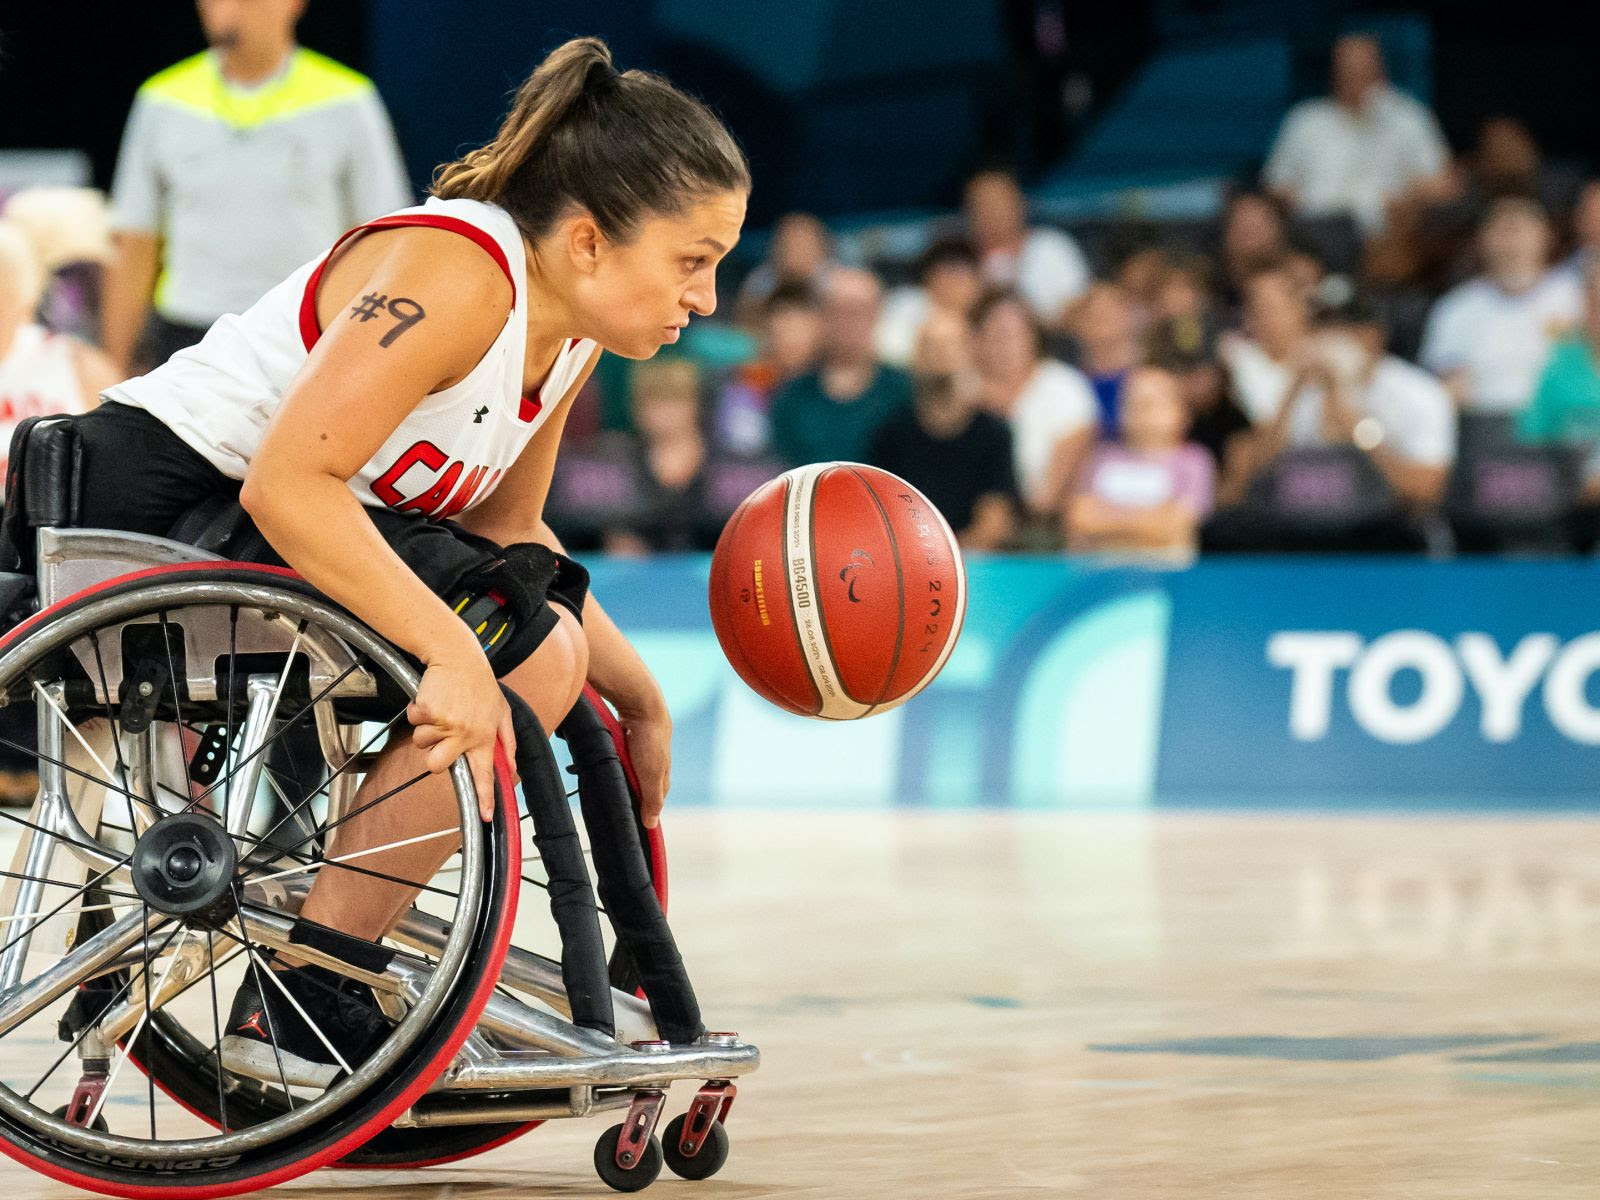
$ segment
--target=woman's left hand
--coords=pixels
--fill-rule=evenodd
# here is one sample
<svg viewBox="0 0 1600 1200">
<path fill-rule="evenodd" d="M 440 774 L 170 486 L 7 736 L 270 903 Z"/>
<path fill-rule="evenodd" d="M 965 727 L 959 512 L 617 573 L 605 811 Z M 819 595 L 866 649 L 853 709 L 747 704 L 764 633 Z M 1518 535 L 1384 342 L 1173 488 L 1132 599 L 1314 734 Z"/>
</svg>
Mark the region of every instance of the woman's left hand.
<svg viewBox="0 0 1600 1200">
<path fill-rule="evenodd" d="M 647 828 L 655 828 L 658 824 L 670 783 L 672 721 L 664 703 L 636 710 L 618 706 L 618 717 L 623 730 L 630 759 L 639 783 L 641 820 Z"/>
</svg>

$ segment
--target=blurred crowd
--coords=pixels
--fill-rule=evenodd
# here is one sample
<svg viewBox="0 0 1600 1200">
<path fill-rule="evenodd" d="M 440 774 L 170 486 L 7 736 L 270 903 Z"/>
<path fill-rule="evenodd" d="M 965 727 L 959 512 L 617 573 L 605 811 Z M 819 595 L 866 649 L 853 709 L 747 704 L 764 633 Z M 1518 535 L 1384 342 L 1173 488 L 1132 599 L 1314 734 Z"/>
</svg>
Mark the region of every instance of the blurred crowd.
<svg viewBox="0 0 1600 1200">
<path fill-rule="evenodd" d="M 778 221 L 759 261 L 731 260 L 718 313 L 648 363 L 606 357 L 574 410 L 547 510 L 571 545 L 620 553 L 709 549 L 738 501 L 784 467 L 832 459 L 875 463 L 925 491 L 970 549 L 1091 552 L 1181 559 L 1198 551 L 1592 552 L 1600 523 L 1600 181 L 1545 158 L 1530 131 L 1511 117 L 1486 120 L 1471 147 L 1453 154 L 1427 107 L 1388 84 L 1378 42 L 1355 34 L 1334 45 L 1329 94 L 1291 109 L 1258 178 L 1236 184 L 1209 221 L 1049 223 L 1032 217 L 1016 177 L 988 168 L 967 180 L 961 211 L 933 224 L 916 261 L 844 261 L 825 223 L 799 212 Z M 85 407 L 116 373 L 138 370 L 180 334 L 204 331 L 203 303 L 164 315 L 155 276 L 156 193 L 142 185 L 137 105 L 110 209 L 83 190 L 14 195 L 0 221 L 0 445 L 23 415 Z M 215 290 L 196 274 L 209 252 L 190 254 L 182 281 L 199 294 Z"/>
</svg>

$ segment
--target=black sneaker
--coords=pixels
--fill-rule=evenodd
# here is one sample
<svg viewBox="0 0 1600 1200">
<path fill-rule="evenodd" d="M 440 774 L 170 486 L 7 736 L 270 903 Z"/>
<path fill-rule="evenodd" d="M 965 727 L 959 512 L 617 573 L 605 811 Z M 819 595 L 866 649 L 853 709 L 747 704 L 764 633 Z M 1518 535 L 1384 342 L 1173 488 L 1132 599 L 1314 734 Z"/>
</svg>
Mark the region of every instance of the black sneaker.
<svg viewBox="0 0 1600 1200">
<path fill-rule="evenodd" d="M 263 969 L 259 983 L 256 968 L 247 969 L 233 1004 L 220 1048 L 222 1065 L 231 1072 L 270 1083 L 286 1082 L 290 1086 L 326 1088 L 346 1072 L 329 1048 L 330 1043 L 352 1071 L 373 1054 L 393 1027 L 382 1015 L 371 987 L 316 965 L 281 970 Z M 306 1016 L 284 995 L 286 990 Z"/>
</svg>

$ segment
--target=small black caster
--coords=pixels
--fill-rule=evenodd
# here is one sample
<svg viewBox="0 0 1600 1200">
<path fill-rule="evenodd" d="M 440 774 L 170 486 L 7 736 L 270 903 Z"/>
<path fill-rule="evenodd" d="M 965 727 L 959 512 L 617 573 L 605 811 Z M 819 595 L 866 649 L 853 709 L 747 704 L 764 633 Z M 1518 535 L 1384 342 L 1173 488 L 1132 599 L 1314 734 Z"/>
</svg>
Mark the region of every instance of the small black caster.
<svg viewBox="0 0 1600 1200">
<path fill-rule="evenodd" d="M 594 1166 L 602 1181 L 616 1191 L 633 1192 L 641 1190 L 653 1183 L 660 1174 L 663 1163 L 663 1150 L 660 1142 L 654 1135 L 649 1138 L 637 1162 L 625 1167 L 618 1163 L 617 1154 L 624 1127 L 619 1124 L 606 1131 L 597 1142 L 594 1153 Z"/>
<path fill-rule="evenodd" d="M 89 1128 L 100 1133 L 110 1133 L 109 1127 L 102 1113 L 96 1115 Z M 52 1115 L 60 1119 L 65 1119 L 68 1112 L 68 1105 L 63 1105 L 53 1110 Z"/>
<path fill-rule="evenodd" d="M 729 1136 L 724 1125 L 719 1121 L 713 1120 L 705 1131 L 699 1148 L 690 1158 L 685 1155 L 680 1147 L 688 1114 L 684 1114 L 672 1119 L 666 1126 L 662 1136 L 663 1149 L 666 1166 L 680 1177 L 689 1180 L 703 1180 L 711 1177 L 726 1163 L 729 1152 Z"/>
</svg>

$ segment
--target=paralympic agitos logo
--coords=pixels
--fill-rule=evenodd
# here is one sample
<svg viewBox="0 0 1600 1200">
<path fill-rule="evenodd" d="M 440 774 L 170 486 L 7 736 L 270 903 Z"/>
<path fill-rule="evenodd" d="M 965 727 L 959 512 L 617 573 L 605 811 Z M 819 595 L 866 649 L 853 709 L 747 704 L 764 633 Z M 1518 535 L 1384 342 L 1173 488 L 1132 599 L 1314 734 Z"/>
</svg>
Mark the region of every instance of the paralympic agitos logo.
<svg viewBox="0 0 1600 1200">
<path fill-rule="evenodd" d="M 876 565 L 868 552 L 860 548 L 851 552 L 851 561 L 838 572 L 839 579 L 847 584 L 847 598 L 852 603 L 860 603 L 861 599 L 856 593 L 857 573 L 862 567 Z"/>
</svg>

